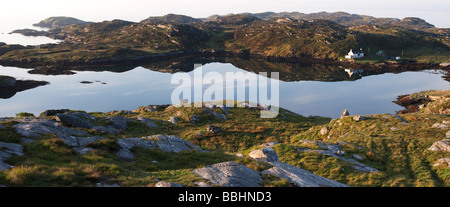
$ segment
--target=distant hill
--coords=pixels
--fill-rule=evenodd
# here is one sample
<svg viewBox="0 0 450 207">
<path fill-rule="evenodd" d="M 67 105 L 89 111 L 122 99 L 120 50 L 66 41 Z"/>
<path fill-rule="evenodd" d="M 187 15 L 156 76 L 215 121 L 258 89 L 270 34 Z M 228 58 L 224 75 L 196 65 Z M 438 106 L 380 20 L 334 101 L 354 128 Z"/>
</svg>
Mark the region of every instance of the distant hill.
<svg viewBox="0 0 450 207">
<path fill-rule="evenodd" d="M 32 25 L 34 26 L 46 28 L 53 28 L 65 26 L 75 24 L 82 25 L 86 25 L 91 23 L 93 22 L 88 22 L 84 21 L 71 17 L 65 17 L 62 16 L 58 17 L 51 17 L 41 21 L 38 23 Z"/>
<path fill-rule="evenodd" d="M 217 22 L 218 24 L 223 25 L 230 25 L 234 26 L 252 23 L 253 22 L 262 20 L 259 18 L 251 15 L 241 14 L 229 14 L 231 15 L 220 16 L 216 15 L 208 17 L 207 21 Z"/>
<path fill-rule="evenodd" d="M 370 25 L 385 26 L 389 25 L 403 27 L 403 28 L 419 30 L 423 29 L 434 28 L 434 25 L 431 24 L 422 19 L 413 17 L 408 17 L 403 19 L 391 18 L 378 18 L 371 16 L 355 14 L 351 14 L 344 12 L 336 12 L 332 13 L 326 12 L 321 12 L 308 14 L 297 12 L 282 12 L 278 13 L 272 12 L 266 12 L 262 13 L 243 13 L 240 15 L 247 15 L 256 17 L 262 19 L 266 20 L 272 18 L 285 17 L 297 20 L 311 21 L 315 19 L 319 19 L 332 21 L 332 22 L 346 26 L 355 26 Z"/>
<path fill-rule="evenodd" d="M 203 20 L 198 19 L 183 15 L 171 14 L 166 14 L 168 15 L 154 17 L 150 17 L 141 21 L 141 23 L 178 23 L 183 24 L 195 22 L 200 22 Z"/>
</svg>

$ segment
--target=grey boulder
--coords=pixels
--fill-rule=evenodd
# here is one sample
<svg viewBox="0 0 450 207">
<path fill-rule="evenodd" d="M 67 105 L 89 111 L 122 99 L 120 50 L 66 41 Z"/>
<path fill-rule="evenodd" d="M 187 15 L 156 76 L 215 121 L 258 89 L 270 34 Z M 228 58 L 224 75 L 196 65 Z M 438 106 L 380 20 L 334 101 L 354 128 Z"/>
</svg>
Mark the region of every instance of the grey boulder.
<svg viewBox="0 0 450 207">
<path fill-rule="evenodd" d="M 123 117 L 118 116 L 114 116 L 110 118 L 110 122 L 111 121 L 113 122 L 112 127 L 116 128 L 116 129 L 124 131 L 128 128 L 128 124 L 127 123 L 128 121 L 129 120 Z"/>
<path fill-rule="evenodd" d="M 249 153 L 249 157 L 250 157 L 258 161 L 267 162 L 277 162 L 279 161 L 279 157 L 277 153 L 271 148 L 265 148 L 263 149 L 255 150 Z"/>
<path fill-rule="evenodd" d="M 80 117 L 80 116 L 73 114 L 57 114 L 56 116 L 55 114 L 55 119 L 59 122 L 63 123 L 65 125 L 70 126 L 83 128 L 90 129 L 94 126 L 90 121 Z"/>
</svg>

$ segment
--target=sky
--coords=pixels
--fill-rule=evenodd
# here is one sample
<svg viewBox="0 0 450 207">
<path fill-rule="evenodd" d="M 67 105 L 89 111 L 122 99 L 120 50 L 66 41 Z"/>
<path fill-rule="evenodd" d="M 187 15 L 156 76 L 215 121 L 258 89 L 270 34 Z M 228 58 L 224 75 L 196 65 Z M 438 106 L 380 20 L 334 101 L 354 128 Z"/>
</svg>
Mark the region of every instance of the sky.
<svg viewBox="0 0 450 207">
<path fill-rule="evenodd" d="M 215 14 L 225 15 L 231 13 L 254 12 L 261 12 L 270 11 L 279 12 L 286 11 L 291 12 L 296 11 L 304 13 L 311 13 L 323 11 L 331 12 L 342 11 L 355 14 L 361 14 L 379 17 L 391 17 L 395 18 L 414 17 L 419 17 L 438 27 L 445 28 L 450 28 L 450 0 L 368 0 L 364 1 L 358 0 L 245 0 L 147 0 L 72 0 L 65 1 L 57 0 L 18 0 L 8 1 L 4 0 L 0 5 L 0 23 L 6 24 L 6 20 L 10 21 L 13 19 L 20 21 L 37 22 L 51 16 L 69 16 L 81 19 L 87 21 L 99 21 L 117 19 L 121 19 L 131 21 L 139 21 L 151 16 L 161 16 L 169 13 L 182 14 L 194 17 L 206 17 Z"/>
</svg>

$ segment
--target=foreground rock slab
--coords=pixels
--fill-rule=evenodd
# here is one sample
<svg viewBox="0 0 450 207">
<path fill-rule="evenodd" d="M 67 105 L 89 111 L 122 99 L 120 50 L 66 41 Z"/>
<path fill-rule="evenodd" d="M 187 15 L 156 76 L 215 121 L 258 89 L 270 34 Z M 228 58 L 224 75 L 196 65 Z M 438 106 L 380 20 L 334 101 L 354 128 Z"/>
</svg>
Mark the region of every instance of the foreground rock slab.
<svg viewBox="0 0 450 207">
<path fill-rule="evenodd" d="M 193 170 L 194 173 L 216 185 L 227 187 L 258 187 L 263 180 L 258 172 L 234 161 L 230 161 L 216 164 L 202 168 L 197 169 Z"/>
<path fill-rule="evenodd" d="M 132 160 L 134 157 L 133 153 L 129 150 L 135 147 L 140 147 L 146 149 L 158 149 L 165 152 L 173 152 L 178 153 L 182 151 L 190 151 L 194 150 L 199 151 L 204 151 L 199 148 L 188 141 L 179 138 L 179 137 L 172 135 L 156 135 L 143 138 L 124 138 L 117 140 L 120 147 L 120 151 L 116 154 L 122 159 L 127 160 Z"/>
<path fill-rule="evenodd" d="M 263 175 L 268 174 L 276 176 L 283 179 L 283 178 L 296 185 L 300 187 L 348 187 L 347 185 L 316 175 L 308 171 L 290 165 L 285 163 L 279 162 L 270 162 L 274 167 L 269 169 L 262 172 Z"/>
</svg>

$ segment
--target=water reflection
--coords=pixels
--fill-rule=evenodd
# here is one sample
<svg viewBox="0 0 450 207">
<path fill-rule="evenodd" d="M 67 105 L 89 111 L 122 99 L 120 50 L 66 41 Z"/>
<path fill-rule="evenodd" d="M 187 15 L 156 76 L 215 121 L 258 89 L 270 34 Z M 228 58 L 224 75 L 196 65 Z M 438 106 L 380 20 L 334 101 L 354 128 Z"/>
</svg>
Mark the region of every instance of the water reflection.
<svg viewBox="0 0 450 207">
<path fill-rule="evenodd" d="M 311 115 L 338 117 L 344 108 L 355 114 L 394 113 L 402 108 L 391 102 L 399 95 L 431 89 L 440 90 L 449 90 L 449 83 L 443 79 L 439 70 L 413 72 L 374 74 L 368 71 L 353 71 L 351 77 L 345 68 L 268 62 L 253 60 L 218 60 L 212 61 L 203 59 L 205 64 L 202 69 L 206 72 L 213 71 L 223 75 L 229 72 L 263 71 L 280 73 L 280 106 L 306 116 Z M 53 109 L 68 108 L 78 110 L 107 112 L 114 110 L 134 110 L 140 106 L 154 104 L 170 104 L 171 92 L 178 86 L 170 84 L 172 73 L 185 72 L 192 76 L 195 71 L 190 63 L 198 60 L 183 61 L 183 60 L 150 63 L 134 67 L 130 65 L 103 67 L 104 71 L 100 72 L 88 71 L 96 68 L 70 68 L 77 70 L 75 75 L 63 75 L 53 76 L 28 73 L 29 69 L 20 69 L 12 67 L 0 67 L 0 75 L 7 75 L 22 79 L 43 80 L 52 84 L 18 93 L 10 99 L 0 100 L 0 116 L 13 116 L 19 112 L 29 112 L 37 114 L 47 109 Z M 81 84 L 82 80 L 92 82 L 91 84 Z"/>
</svg>

